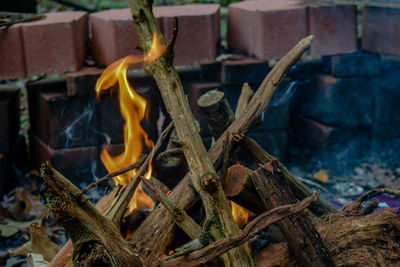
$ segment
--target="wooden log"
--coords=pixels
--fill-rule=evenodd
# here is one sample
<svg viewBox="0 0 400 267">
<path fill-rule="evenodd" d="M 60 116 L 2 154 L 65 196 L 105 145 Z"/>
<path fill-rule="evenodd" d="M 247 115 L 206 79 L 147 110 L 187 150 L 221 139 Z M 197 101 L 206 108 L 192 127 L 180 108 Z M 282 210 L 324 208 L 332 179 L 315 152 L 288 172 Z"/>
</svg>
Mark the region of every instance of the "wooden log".
<svg viewBox="0 0 400 267">
<path fill-rule="evenodd" d="M 246 136 L 241 136 L 238 140 L 241 147 L 248 151 L 255 162 L 259 164 L 264 164 L 273 160 L 277 158 L 267 153 L 257 142 L 250 138 Z M 310 189 L 296 178 L 283 164 L 280 164 L 280 168 L 282 171 L 284 176 L 289 183 L 290 187 L 297 199 L 301 199 L 308 196 L 312 195 L 312 190 Z M 309 208 L 312 212 L 319 216 L 326 214 L 332 213 L 336 213 L 337 211 L 334 207 L 323 198 L 319 198 L 316 202 L 312 203 Z"/>
<path fill-rule="evenodd" d="M 71 240 L 68 240 L 67 242 L 57 254 L 51 261 L 49 264 L 49 267 L 56 267 L 69 266 L 67 267 L 73 266 L 73 262 L 72 261 L 74 249 L 73 250 L 73 245 Z M 111 203 L 118 193 L 120 189 L 119 187 L 115 187 L 110 193 L 104 196 L 96 203 L 95 207 L 104 215 L 104 211 L 109 207 Z"/>
<path fill-rule="evenodd" d="M 201 112 L 207 122 L 210 129 L 218 129 L 218 125 L 224 124 L 229 125 L 234 121 L 233 117 L 225 114 L 232 114 L 231 109 L 224 96 L 224 93 L 213 89 L 212 91 L 208 92 L 200 97 L 202 106 L 213 106 L 214 110 L 218 109 L 218 113 L 224 115 L 218 117 L 219 123 L 214 117 L 214 112 Z M 261 201 L 254 190 L 252 191 L 246 190 L 252 188 L 250 185 L 252 181 L 243 180 L 242 183 L 237 183 L 236 190 L 242 185 L 248 185 L 245 187 L 241 186 L 241 189 L 247 189 L 242 193 L 236 191 L 236 195 L 230 193 L 229 198 L 235 198 L 234 201 L 258 214 L 262 213 L 265 210 L 260 208 L 264 207 L 256 204 L 261 204 Z M 267 153 L 264 149 L 259 146 L 256 141 L 246 136 L 242 136 L 240 142 L 241 145 L 248 151 L 256 162 L 260 164 L 263 164 L 270 161 L 275 158 Z M 312 191 L 287 170 L 286 167 L 282 166 L 285 176 L 297 198 L 302 199 L 311 195 L 312 195 Z M 328 212 L 338 212 L 330 204 L 323 199 L 321 197 L 317 202 L 312 204 L 310 209 L 318 215 L 324 214 Z M 244 85 L 242 89 L 242 93 L 239 99 L 238 105 L 247 107 L 248 96 L 252 91 L 248 85 Z M 228 184 L 233 186 L 233 182 Z M 255 204 L 254 207 L 250 204 Z M 216 105 L 219 108 L 215 108 Z M 246 179 L 246 177 L 241 178 Z"/>
<path fill-rule="evenodd" d="M 299 266 L 295 259 L 290 251 L 286 242 L 282 242 L 280 243 L 274 243 L 269 245 L 263 249 L 255 255 L 255 259 L 257 266 L 270 267 L 295 267 Z"/>
<path fill-rule="evenodd" d="M 296 258 L 298 262 L 304 266 L 335 266 L 328 249 L 325 246 L 320 236 L 307 216 L 303 213 L 299 213 L 294 216 L 284 219 L 276 224 L 284 236 L 292 253 Z M 261 198 L 268 209 L 272 209 L 290 203 L 296 203 L 297 199 L 292 192 L 285 178 L 277 160 L 274 160 L 253 172 L 251 178 Z"/>
<path fill-rule="evenodd" d="M 320 220 L 315 223 L 315 227 L 319 232 L 331 254 L 337 266 L 400 266 L 400 245 L 398 241 L 400 234 L 400 218 L 395 210 L 385 206 L 384 209 L 365 216 L 346 216 L 345 212 L 337 213 Z"/>
<path fill-rule="evenodd" d="M 237 106 L 235 112 L 235 118 L 237 118 L 241 116 L 246 110 L 249 102 L 254 94 L 254 92 L 248 83 L 244 83 L 242 87 L 240 96 L 238 100 Z"/>
<path fill-rule="evenodd" d="M 143 262 L 138 257 L 134 256 L 134 251 L 122 237 L 117 227 L 97 210 L 90 201 L 76 201 L 75 197 L 80 191 L 76 186 L 51 167 L 49 163 L 42 164 L 41 173 L 45 181 L 47 205 L 49 209 L 49 213 L 66 229 L 74 245 L 74 257 L 73 261 L 80 266 L 143 266 Z"/>
<path fill-rule="evenodd" d="M 212 90 L 199 97 L 197 103 L 209 128 L 212 135 L 215 139 L 219 138 L 234 120 L 235 117 L 232 111 L 226 98 L 224 93 L 218 90 Z"/>
<path fill-rule="evenodd" d="M 163 38 L 156 20 L 152 11 L 152 2 L 144 0 L 128 0 L 134 22 L 142 47 L 147 54 L 145 59 L 153 56 L 149 53 L 153 42 L 158 42 L 158 49 L 166 51 L 161 56 L 153 58 L 146 63 L 145 68 L 148 73 L 152 75 L 156 82 L 160 91 L 166 107 L 174 123 L 179 139 L 184 145 L 183 149 L 187 163 L 191 173 L 191 181 L 192 185 L 201 197 L 207 218 L 216 217 L 219 222 L 211 227 L 211 233 L 217 239 L 234 234 L 238 234 L 241 231 L 235 222 L 211 160 L 208 156 L 198 130 L 198 127 L 189 106 L 188 100 L 184 92 L 183 87 L 177 72 L 173 65 L 173 44 L 176 37 L 177 25 L 174 25 L 175 32 L 172 36 L 172 41 L 167 45 Z M 253 260 L 249 252 L 242 246 L 229 251 L 226 255 L 221 255 L 226 266 L 254 266 Z"/>
<path fill-rule="evenodd" d="M 260 214 L 266 211 L 266 207 L 263 202 L 260 198 L 251 180 L 250 176 L 252 171 L 240 164 L 233 164 L 229 169 L 223 186 L 225 194 L 229 199 L 233 201 L 256 214 Z"/>
<path fill-rule="evenodd" d="M 318 192 L 296 204 L 288 205 L 284 205 L 263 213 L 250 222 L 246 226 L 240 234 L 218 240 L 199 250 L 193 252 L 189 254 L 176 258 L 167 256 L 166 261 L 161 262 L 161 266 L 199 266 L 207 262 L 234 247 L 246 242 L 260 231 L 270 225 L 295 214 L 297 214 L 306 208 L 309 204 L 317 199 L 320 193 Z M 312 267 L 316 265 L 308 265 Z"/>
<path fill-rule="evenodd" d="M 252 99 L 253 105 L 248 107 L 246 112 L 239 118 L 232 123 L 227 130 L 230 132 L 246 133 L 250 124 L 259 118 L 271 99 L 269 96 L 274 93 L 280 81 L 286 72 L 301 56 L 311 46 L 312 37 L 307 37 L 301 41 L 292 49 L 274 66 L 273 70 L 268 74 Z M 146 219 L 139 229 L 130 237 L 131 244 L 134 245 L 138 253 L 147 255 L 154 258 L 165 253 L 174 233 L 175 224 L 171 224 L 172 218 L 165 208 L 159 205 Z M 172 191 L 168 196 L 178 206 L 186 210 L 194 203 L 198 196 L 190 185 L 191 173 L 188 173 L 176 187 Z M 222 156 L 224 149 L 224 133 L 215 143 L 208 153 L 211 160 L 216 167 L 220 166 Z M 147 249 L 152 246 L 152 250 Z"/>
</svg>

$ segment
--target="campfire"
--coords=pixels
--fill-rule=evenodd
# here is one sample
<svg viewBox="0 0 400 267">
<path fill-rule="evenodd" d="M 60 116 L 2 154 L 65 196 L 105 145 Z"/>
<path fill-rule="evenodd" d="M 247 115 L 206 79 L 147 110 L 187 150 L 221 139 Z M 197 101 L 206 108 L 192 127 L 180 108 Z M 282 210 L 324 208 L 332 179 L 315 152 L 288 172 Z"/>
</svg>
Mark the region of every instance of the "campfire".
<svg viewBox="0 0 400 267">
<path fill-rule="evenodd" d="M 339 211 L 304 184 L 276 158 L 268 153 L 254 140 L 247 135 L 263 114 L 285 74 L 312 45 L 313 36 L 305 37 L 283 57 L 268 74 L 255 92 L 245 83 L 234 113 L 222 92 L 217 90 L 210 91 L 198 98 L 198 105 L 214 139 L 213 145 L 207 152 L 200 135 L 200 125 L 194 118 L 178 74 L 173 66 L 174 46 L 178 31 L 178 20 L 174 18 L 172 37 L 165 42 L 153 13 L 151 0 L 128 0 L 135 26 L 139 36 L 142 55 L 128 56 L 109 65 L 98 80 L 95 89 L 97 99 L 101 102 L 103 91 L 118 89 L 117 95 L 124 120 L 124 148 L 121 154 L 113 155 L 104 147 L 100 156 L 108 174 L 81 190 L 60 173 L 47 162 L 42 165 L 41 172 L 49 212 L 68 232 L 70 239 L 52 260 L 49 266 L 187 266 L 210 264 L 217 266 L 255 266 L 255 262 L 267 266 L 340 266 L 357 265 L 396 266 L 400 260 L 398 239 L 400 235 L 399 219 L 395 211 L 389 208 L 372 213 L 378 204 L 367 200 L 380 194 L 400 195 L 400 190 L 383 188 L 373 189 Z M 154 78 L 172 122 L 164 129 L 154 144 L 140 124 L 147 116 L 147 100 L 135 91 L 135 84 L 128 83 L 127 68 L 142 63 L 146 72 Z M 169 188 L 156 178 L 153 163 L 161 158 L 168 163 L 178 164 L 188 171 L 175 187 Z M 255 237 L 274 223 L 282 237 L 282 242 L 275 244 L 260 252 L 251 245 Z M 85 194 L 108 180 L 113 180 L 115 187 L 94 206 Z M 31 225 L 32 235 L 40 231 L 40 225 Z M 193 206 L 198 207 L 196 217 L 190 212 Z"/>
</svg>

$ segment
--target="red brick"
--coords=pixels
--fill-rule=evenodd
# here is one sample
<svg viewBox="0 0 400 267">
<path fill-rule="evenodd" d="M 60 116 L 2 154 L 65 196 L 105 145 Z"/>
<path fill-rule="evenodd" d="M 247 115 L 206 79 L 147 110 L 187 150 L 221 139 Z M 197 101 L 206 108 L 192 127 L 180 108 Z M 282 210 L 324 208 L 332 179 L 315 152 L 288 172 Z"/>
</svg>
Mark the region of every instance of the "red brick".
<svg viewBox="0 0 400 267">
<path fill-rule="evenodd" d="M 245 1 L 229 5 L 228 20 L 228 48 L 238 50 L 244 50 L 250 55 L 258 58 L 264 60 L 272 59 L 281 57 L 301 39 L 307 35 L 307 15 L 306 6 L 299 2 L 293 0 L 273 1 L 254 0 L 250 1 Z"/>
<path fill-rule="evenodd" d="M 263 81 L 269 70 L 269 67 L 267 62 L 244 56 L 235 55 L 230 58 L 221 62 L 221 83 L 226 84 L 239 84 L 241 85 L 245 82 L 258 83 Z"/>
<path fill-rule="evenodd" d="M 313 148 L 322 148 L 327 145 L 328 141 L 327 141 L 334 131 L 333 127 L 323 124 L 308 118 L 296 117 L 292 123 L 292 129 L 297 139 L 301 140 L 302 145 Z"/>
<path fill-rule="evenodd" d="M 159 16 L 163 18 L 163 26 L 165 38 L 169 39 L 172 33 L 172 22 L 174 16 L 178 17 L 179 29 L 174 51 L 175 52 L 174 63 L 176 65 L 187 65 L 202 61 L 200 60 L 212 59 L 216 56 L 218 43 L 220 35 L 219 14 L 219 10 L 220 6 L 216 4 L 192 4 L 194 5 L 174 6 L 164 6 L 155 8 L 155 13 Z"/>
<path fill-rule="evenodd" d="M 93 45 L 92 53 L 94 58 L 99 64 L 108 65 L 121 58 L 129 55 L 142 54 L 134 47 L 140 43 L 132 20 L 132 16 L 129 9 L 110 10 L 94 13 L 90 15 L 90 20 L 92 33 Z M 154 12 L 157 18 L 156 6 L 154 7 Z M 157 19 L 161 25 L 161 19 Z M 135 67 L 142 67 L 139 65 Z"/>
<path fill-rule="evenodd" d="M 309 34 L 316 36 L 312 44 L 310 51 L 311 55 L 328 55 L 350 53 L 357 51 L 357 11 L 355 6 L 347 5 L 313 5 L 309 7 Z"/>
<path fill-rule="evenodd" d="M 49 80 L 27 84 L 31 127 L 34 133 L 38 136 L 52 148 L 72 147 L 96 145 L 100 144 L 100 135 L 98 132 L 99 119 L 96 113 L 95 107 L 97 102 L 93 96 L 67 97 L 66 92 L 66 84 L 65 80 Z"/>
<path fill-rule="evenodd" d="M 36 169 L 39 169 L 41 164 L 48 160 L 54 168 L 71 180 L 74 184 L 78 185 L 82 183 L 90 183 L 94 176 L 100 177 L 106 174 L 106 172 L 100 160 L 100 155 L 102 148 L 101 146 L 94 146 L 58 149 L 52 149 L 44 142 L 32 132 L 30 132 L 30 150 L 32 163 Z M 123 152 L 123 145 L 108 145 L 107 148 L 111 154 L 117 154 Z"/>
<path fill-rule="evenodd" d="M 97 80 L 105 69 L 94 67 L 85 67 L 80 70 L 76 72 L 71 72 L 66 75 L 67 87 L 67 94 L 68 96 L 91 95 L 95 95 L 95 87 Z"/>
<path fill-rule="evenodd" d="M 17 138 L 20 126 L 19 109 L 19 88 L 15 87 L 6 86 L 0 86 L 0 154 L 10 152 L 12 146 Z"/>
<path fill-rule="evenodd" d="M 86 12 L 59 12 L 57 13 L 50 13 L 46 14 L 46 18 L 41 20 L 22 24 L 22 33 L 24 45 L 24 51 L 26 62 L 27 76 L 76 71 L 83 66 L 86 56 L 86 43 L 88 39 L 88 17 Z"/>
<path fill-rule="evenodd" d="M 0 80 L 9 79 L 21 78 L 26 76 L 25 66 L 25 62 L 23 50 L 23 43 L 22 39 L 21 26 L 17 24 L 9 27 L 0 27 L 0 63 Z"/>
<path fill-rule="evenodd" d="M 400 9 L 392 8 L 366 7 L 364 10 L 363 26 L 362 41 L 362 48 L 368 51 L 386 54 L 400 55 Z"/>
</svg>

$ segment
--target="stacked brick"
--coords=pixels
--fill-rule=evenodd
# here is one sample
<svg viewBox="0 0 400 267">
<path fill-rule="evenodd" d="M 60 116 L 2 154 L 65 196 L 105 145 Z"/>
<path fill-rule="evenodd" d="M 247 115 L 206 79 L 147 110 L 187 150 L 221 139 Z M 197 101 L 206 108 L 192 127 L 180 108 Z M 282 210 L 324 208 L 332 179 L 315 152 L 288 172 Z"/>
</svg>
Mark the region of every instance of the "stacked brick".
<svg viewBox="0 0 400 267">
<path fill-rule="evenodd" d="M 17 78 L 54 73 L 59 73 L 79 70 L 83 65 L 87 55 L 86 46 L 88 39 L 88 15 L 84 12 L 60 12 L 56 13 L 48 13 L 44 19 L 36 21 L 18 24 L 8 27 L 0 27 L 0 63 L 0 80 Z"/>
<path fill-rule="evenodd" d="M 207 5 L 166 6 L 154 7 L 153 11 L 157 20 L 161 30 L 167 40 L 171 36 L 173 26 L 172 21 L 174 16 L 178 17 L 179 25 L 179 29 L 177 39 L 175 45 L 175 54 L 174 63 L 177 65 L 187 65 L 204 60 L 215 58 L 219 39 L 219 5 L 211 4 Z M 108 65 L 122 57 L 133 54 L 141 54 L 134 46 L 139 44 L 138 36 L 134 27 L 129 9 L 124 9 L 120 10 L 111 10 L 95 13 L 90 15 L 90 19 L 93 38 L 93 56 L 97 62 L 104 65 Z"/>
<path fill-rule="evenodd" d="M 298 79 L 299 88 L 293 102 L 291 125 L 295 143 L 310 152 L 309 157 L 317 162 L 324 162 L 325 166 L 332 166 L 338 170 L 356 163 L 358 159 L 371 157 L 379 158 L 387 163 L 398 158 L 395 152 L 400 147 L 399 136 L 400 121 L 398 115 L 399 108 L 396 104 L 400 99 L 398 85 L 400 81 L 398 75 L 399 67 L 394 64 L 393 60 L 387 60 L 375 54 L 360 51 L 356 53 L 324 57 L 319 63 L 319 71 L 303 75 L 306 79 Z"/>
<path fill-rule="evenodd" d="M 89 27 L 89 15 L 84 12 L 59 12 L 45 14 L 45 18 L 40 20 L 26 23 L 17 24 L 10 27 L 0 27 L 0 63 L 0 80 L 20 78 L 24 77 L 56 73 L 75 72 L 82 68 L 88 55 Z M 174 16 L 178 17 L 180 26 L 175 48 L 174 64 L 179 65 L 188 65 L 204 60 L 209 60 L 215 58 L 220 37 L 219 5 L 210 4 L 205 5 L 171 6 L 157 7 L 153 9 L 165 38 L 169 38 L 172 32 L 172 21 Z M 121 9 L 98 12 L 90 15 L 91 49 L 91 54 L 98 64 L 105 66 L 124 56 L 141 53 L 134 47 L 140 43 L 128 9 Z M 137 64 L 137 68 L 142 66 Z"/>
<path fill-rule="evenodd" d="M 124 121 L 120 113 L 117 99 L 108 93 L 102 95 L 99 102 L 94 95 L 94 86 L 93 71 L 89 71 L 90 76 L 71 74 L 74 78 L 54 80 L 49 80 L 27 83 L 31 127 L 30 132 L 30 146 L 31 158 L 35 167 L 39 167 L 41 163 L 47 160 L 51 162 L 56 169 L 76 183 L 89 182 L 95 177 L 105 174 L 105 170 L 100 160 L 100 153 L 105 145 L 112 155 L 123 152 L 123 129 Z M 154 93 L 153 81 L 147 76 L 140 77 L 135 73 L 128 78 L 134 83 L 137 92 L 153 103 L 158 103 L 151 100 L 159 98 Z M 157 133 L 153 124 L 146 124 L 145 129 L 151 139 L 156 138 Z M 154 114 L 158 115 L 159 107 L 153 104 L 149 109 L 149 114 L 155 122 Z M 72 86 L 71 82 L 75 91 L 74 95 L 68 95 L 67 88 Z M 87 87 L 93 88 L 90 91 Z"/>
<path fill-rule="evenodd" d="M 225 92 L 229 102 L 234 110 L 243 82 L 249 82 L 253 89 L 257 89 L 269 69 L 268 60 L 280 58 L 303 37 L 313 33 L 315 40 L 307 55 L 324 56 L 319 60 L 297 64 L 282 83 L 275 97 L 251 135 L 271 153 L 283 160 L 286 156 L 289 133 L 293 133 L 295 143 L 309 151 L 317 159 L 325 159 L 341 164 L 340 160 L 329 155 L 341 153 L 356 158 L 372 150 L 384 147 L 388 140 L 398 139 L 400 122 L 397 110 L 400 96 L 397 86 L 400 64 L 398 58 L 386 55 L 400 55 L 398 34 L 400 19 L 400 11 L 392 8 L 366 7 L 364 11 L 361 44 L 361 49 L 357 50 L 357 11 L 355 6 L 318 4 L 308 1 L 288 0 L 251 0 L 231 4 L 229 8 L 227 41 L 230 50 L 247 52 L 247 56 L 235 55 L 222 60 L 215 61 L 220 34 L 219 5 L 197 5 L 154 7 L 155 16 L 166 39 L 170 37 L 172 30 L 172 17 L 177 16 L 179 20 L 179 30 L 175 48 L 175 65 L 200 64 L 200 69 L 194 66 L 182 68 L 180 74 L 195 117 L 200 120 L 202 129 L 206 129 L 196 104 L 197 98 L 206 91 L 217 88 Z M 101 103 L 95 100 L 93 87 L 103 69 L 83 67 L 88 54 L 89 31 L 91 34 L 91 54 L 99 66 L 105 66 L 126 55 L 139 54 L 135 47 L 139 42 L 128 9 L 97 12 L 90 15 L 84 12 L 64 12 L 49 14 L 42 20 L 0 28 L 0 80 L 54 73 L 68 72 L 66 80 L 30 83 L 28 87 L 31 123 L 31 152 L 37 168 L 43 160 L 51 160 L 54 165 L 69 177 L 90 178 L 105 171 L 98 158 L 103 145 L 109 143 L 115 151 L 121 151 L 123 121 L 120 114 L 117 101 L 108 95 L 103 95 Z M 151 80 L 144 74 L 133 70 L 135 88 L 149 99 L 154 107 L 152 118 L 158 117 L 158 109 L 162 104 Z M 16 125 L 0 129 L 0 138 L 8 142 L 0 141 L 0 154 L 4 154 L 4 143 L 9 147 L 16 135 Z M 157 135 L 155 125 L 150 125 L 147 130 L 152 137 Z M 94 164 L 100 172 L 91 171 Z M 9 129 L 15 129 L 10 135 Z"/>
<path fill-rule="evenodd" d="M 15 148 L 15 144 L 18 138 L 20 126 L 19 97 L 19 88 L 11 86 L 0 86 L 0 160 L 0 196 L 7 193 L 13 183 L 12 182 L 11 163 L 15 153 L 18 153 Z"/>
<path fill-rule="evenodd" d="M 231 107 L 234 111 L 244 82 L 248 82 L 255 91 L 264 79 L 270 68 L 266 61 L 238 55 L 234 55 L 221 61 L 201 65 L 202 73 L 202 78 L 209 81 L 192 83 L 190 87 L 189 101 L 195 102 L 199 96 L 209 90 L 216 88 L 224 92 Z M 288 143 L 288 131 L 289 127 L 290 103 L 291 86 L 290 81 L 286 80 L 279 86 L 276 94 L 264 114 L 262 119 L 255 125 L 253 130 L 250 135 L 255 139 L 269 152 L 282 160 L 286 158 Z M 199 113 L 197 105 L 191 105 L 195 115 Z M 207 129 L 204 122 L 202 130 Z"/>
<path fill-rule="evenodd" d="M 90 15 L 84 12 L 69 12 L 47 13 L 45 19 L 0 28 L 0 63 L 0 80 L 55 73 L 74 72 L 82 68 L 88 55 L 89 31 L 91 35 L 91 54 L 99 65 L 107 65 L 124 56 L 139 53 L 134 47 L 139 43 L 128 8 L 98 12 Z M 279 59 L 302 38 L 310 34 L 315 35 L 315 40 L 308 54 L 318 56 L 353 53 L 357 50 L 357 11 L 355 6 L 347 5 L 318 4 L 310 1 L 288 0 L 249 0 L 229 5 L 227 39 L 229 48 L 233 50 L 241 50 L 261 60 Z M 177 15 L 180 25 L 175 50 L 175 65 L 187 65 L 215 58 L 220 36 L 219 5 L 206 4 L 204 5 L 167 6 L 154 7 L 154 12 L 160 27 L 166 38 L 170 37 L 172 30 L 172 18 Z M 362 48 L 366 51 L 383 54 L 399 55 L 400 40 L 397 36 L 400 18 L 400 9 L 368 6 L 364 9 L 362 33 Z"/>
<path fill-rule="evenodd" d="M 243 50 L 248 54 L 262 60 L 276 59 L 281 57 L 301 39 L 311 34 L 315 36 L 315 40 L 310 51 L 310 55 L 327 55 L 343 53 L 350 53 L 356 51 L 357 47 L 357 37 L 356 10 L 355 6 L 341 5 L 323 5 L 307 2 L 291 0 L 273 0 L 269 1 L 257 0 L 251 0 L 236 3 L 229 6 L 228 19 L 228 48 L 235 50 Z"/>
</svg>

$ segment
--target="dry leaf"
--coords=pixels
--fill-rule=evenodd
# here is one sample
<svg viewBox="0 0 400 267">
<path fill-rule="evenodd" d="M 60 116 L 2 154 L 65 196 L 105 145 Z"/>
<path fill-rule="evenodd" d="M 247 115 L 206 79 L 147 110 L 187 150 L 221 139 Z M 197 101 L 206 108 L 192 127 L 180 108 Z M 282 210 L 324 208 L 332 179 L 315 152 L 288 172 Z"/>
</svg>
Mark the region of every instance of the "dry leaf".
<svg viewBox="0 0 400 267">
<path fill-rule="evenodd" d="M 319 181 L 320 182 L 325 183 L 329 183 L 329 181 L 328 170 L 324 169 L 325 170 L 321 170 L 314 174 L 313 178 Z"/>
<path fill-rule="evenodd" d="M 20 247 L 15 251 L 8 251 L 13 256 L 27 256 L 28 253 L 35 253 L 42 254 L 46 261 L 50 262 L 54 256 L 58 253 L 59 249 L 58 245 L 51 241 L 50 239 L 44 231 L 40 223 L 33 221 L 30 227 L 30 241 L 29 241 Z"/>
<path fill-rule="evenodd" d="M 25 215 L 28 219 L 33 216 L 40 219 L 40 218 L 44 218 L 47 214 L 47 209 L 45 205 L 40 200 L 40 196 L 35 196 L 30 192 L 26 189 L 23 187 L 18 187 L 20 188 L 16 188 L 15 193 L 18 199 L 24 203 L 25 203 L 25 207 L 24 212 Z"/>
<path fill-rule="evenodd" d="M 28 267 L 46 267 L 50 264 L 44 259 L 43 255 L 35 253 L 30 253 L 27 255 L 27 259 Z"/>
<path fill-rule="evenodd" d="M 16 227 L 15 227 L 5 224 L 0 224 L 0 236 L 3 237 L 7 238 L 17 233 L 20 230 Z"/>
</svg>

